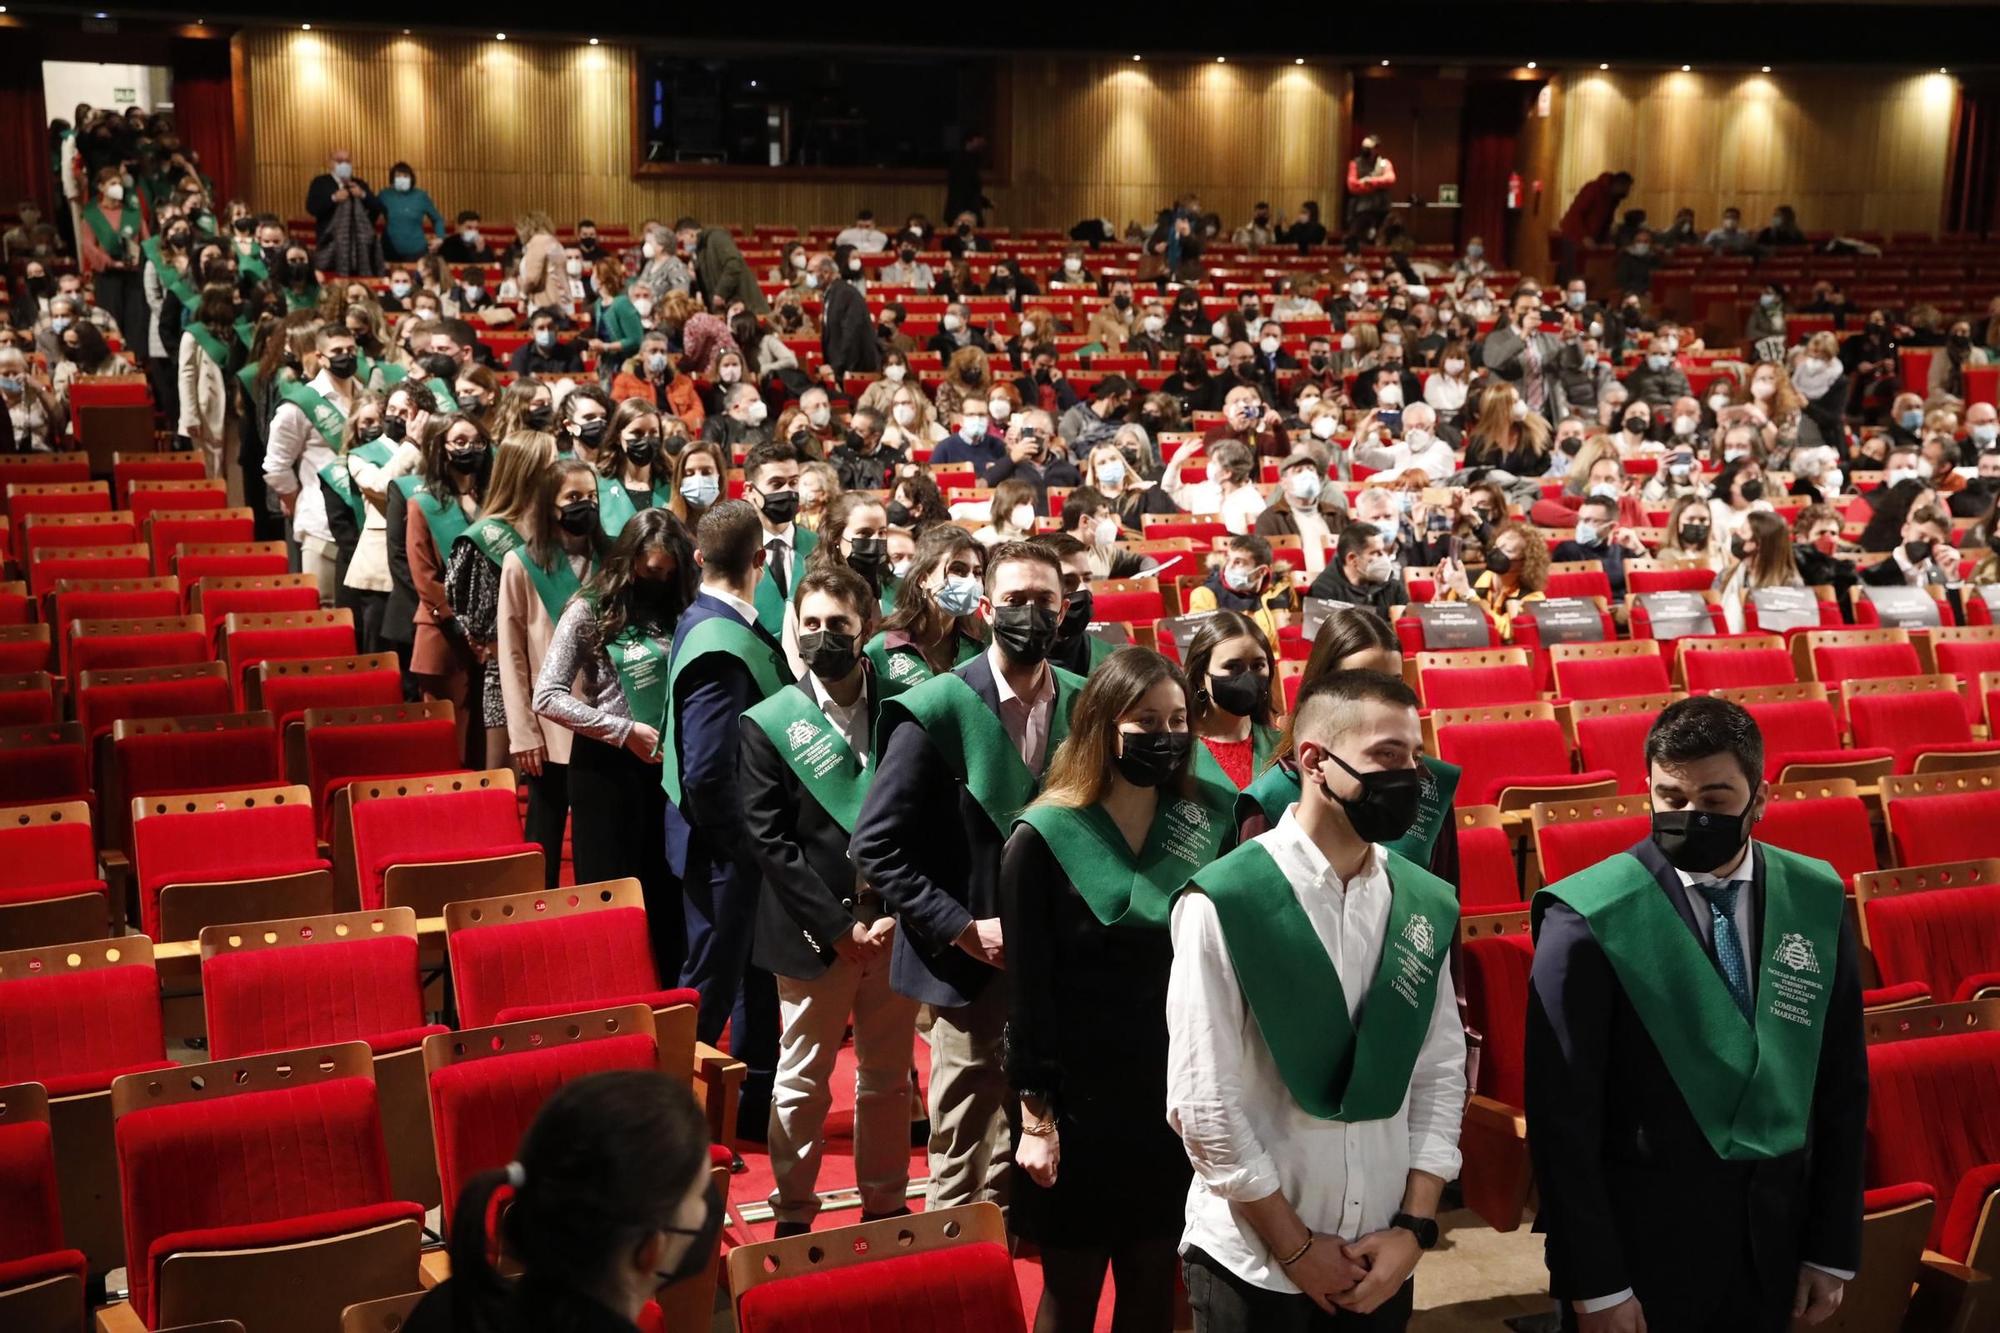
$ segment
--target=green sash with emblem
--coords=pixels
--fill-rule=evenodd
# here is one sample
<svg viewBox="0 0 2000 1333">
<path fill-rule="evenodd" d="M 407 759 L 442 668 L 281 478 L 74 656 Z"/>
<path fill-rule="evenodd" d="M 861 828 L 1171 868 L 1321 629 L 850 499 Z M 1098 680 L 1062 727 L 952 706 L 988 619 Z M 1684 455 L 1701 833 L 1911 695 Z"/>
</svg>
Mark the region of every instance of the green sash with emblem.
<svg viewBox="0 0 2000 1333">
<path fill-rule="evenodd" d="M 878 632 L 864 648 L 864 654 L 874 666 L 876 679 L 883 698 L 893 697 L 935 676 L 922 653 L 912 644 L 891 649 L 887 644 L 886 635 Z M 956 632 L 954 666 L 963 665 L 984 651 L 984 645 L 966 635 Z"/>
<path fill-rule="evenodd" d="M 1457 930 L 1458 902 L 1452 887 L 1395 852 L 1386 852 L 1391 895 L 1381 959 L 1356 1021 L 1350 1017 L 1339 975 L 1282 870 L 1260 843 L 1253 840 L 1193 876 L 1184 891 L 1205 893 L 1213 903 L 1243 995 L 1288 1090 L 1303 1110 L 1319 1119 L 1358 1122 L 1392 1118 L 1404 1103 L 1415 1063 L 1433 1018 L 1438 980 Z"/>
<path fill-rule="evenodd" d="M 567 553 L 557 548 L 554 568 L 546 569 L 536 562 L 531 549 L 523 545 L 518 550 L 517 558 L 527 575 L 551 621 L 559 621 L 568 602 L 580 589 L 582 584 Z M 594 571 L 594 561 L 589 568 Z"/>
<path fill-rule="evenodd" d="M 141 243 L 141 251 L 149 262 L 163 291 L 178 299 L 189 310 L 196 308 L 199 302 L 199 293 L 177 269 L 163 255 L 158 237 L 150 237 Z"/>
<path fill-rule="evenodd" d="M 122 260 L 126 241 L 138 233 L 140 216 L 138 209 L 131 205 L 121 205 L 116 225 L 107 217 L 96 200 L 81 209 L 82 216 L 91 229 L 99 247 L 115 260 Z"/>
<path fill-rule="evenodd" d="M 300 409 L 330 449 L 338 452 L 341 447 L 346 418 L 344 414 L 309 384 L 301 380 L 293 379 L 279 383 L 279 395 Z"/>
<path fill-rule="evenodd" d="M 1197 783 L 1192 798 L 1164 793 L 1143 847 L 1135 853 L 1118 825 L 1102 807 L 1030 806 L 1016 822 L 1035 829 L 1099 921 L 1105 925 L 1165 929 L 1172 899 L 1190 877 L 1214 861 L 1234 835 L 1227 803 L 1218 791 Z"/>
<path fill-rule="evenodd" d="M 1536 925 L 1550 900 L 1562 901 L 1583 916 L 1712 1148 L 1724 1160 L 1749 1161 L 1784 1156 L 1805 1146 L 1845 901 L 1844 887 L 1827 863 L 1760 843 L 1765 885 L 1761 958 L 1755 961 L 1754 1021 L 1746 1020 L 1699 938 L 1690 931 L 1652 873 L 1630 853 L 1621 853 L 1540 891 L 1533 900 Z"/>
<path fill-rule="evenodd" d="M 524 540 L 518 530 L 503 520 L 493 517 L 487 517 L 476 520 L 469 525 L 463 535 L 493 563 L 500 566 L 508 553 L 522 546 Z"/>
<path fill-rule="evenodd" d="M 378 388 L 384 392 L 391 391 L 411 376 L 408 367 L 389 361 L 371 361 Z M 422 381 L 430 391 L 437 404 L 436 409 L 439 413 L 457 412 L 457 402 L 449 384 L 437 377 Z"/>
<path fill-rule="evenodd" d="M 768 737 L 782 760 L 831 818 L 851 835 L 876 769 L 866 765 L 803 689 L 781 688 L 743 714 L 745 719 L 758 727 Z"/>
<path fill-rule="evenodd" d="M 1423 866 L 1431 862 L 1439 836 L 1450 827 L 1452 802 L 1462 771 L 1459 767 L 1425 754 L 1418 758 L 1427 778 L 1420 793 L 1417 815 L 1408 833 L 1383 846 Z M 1235 811 L 1238 827 L 1259 814 L 1271 825 L 1275 825 L 1288 807 L 1300 798 L 1300 781 L 1296 769 L 1281 761 L 1264 768 L 1237 797 Z"/>
<path fill-rule="evenodd" d="M 393 483 L 402 491 L 407 501 L 417 506 L 423 514 L 441 561 L 447 558 L 453 542 L 470 527 L 472 521 L 454 496 L 450 502 L 441 502 L 426 489 L 422 488 L 422 479 L 414 475 L 404 475 L 394 479 Z"/>
<path fill-rule="evenodd" d="M 219 370 L 227 371 L 230 352 L 229 346 L 206 325 L 197 320 L 189 320 L 184 326 L 184 331 L 192 337 L 207 356 L 215 363 Z M 247 349 L 254 338 L 254 330 L 249 328 L 244 321 L 237 321 L 233 328 L 233 337 Z M 245 368 L 254 374 L 254 366 Z"/>
<path fill-rule="evenodd" d="M 790 592 L 795 590 L 806 569 L 809 556 L 818 543 L 815 533 L 801 525 L 793 525 L 793 549 L 787 561 L 786 592 L 781 593 L 768 567 L 758 581 L 753 596 L 753 602 L 758 614 L 758 624 L 775 637 L 782 633 L 785 607 Z M 763 540 L 767 546 L 770 539 L 767 533 Z"/>
<path fill-rule="evenodd" d="M 321 468 L 318 475 L 323 482 L 339 494 L 352 512 L 357 526 L 365 526 L 367 511 L 366 499 L 353 479 L 347 457 L 342 456 Z M 349 453 L 379 467 L 385 465 L 392 456 L 391 448 L 379 440 L 357 445 Z"/>
<path fill-rule="evenodd" d="M 625 629 L 606 646 L 606 654 L 615 672 L 632 719 L 652 727 L 664 739 L 670 714 L 667 704 L 669 680 L 667 665 L 670 644 L 646 634 L 628 619 Z M 674 769 L 670 762 L 665 768 Z"/>
<path fill-rule="evenodd" d="M 671 706 L 675 685 L 690 664 L 712 653 L 724 653 L 741 662 L 751 674 L 761 700 L 768 699 L 787 683 L 790 672 L 779 653 L 733 613 L 708 618 L 692 628 L 673 655 L 661 695 L 663 722 L 661 727 L 662 785 L 675 805 L 681 804 L 683 789 L 676 743 L 678 710 Z"/>
<path fill-rule="evenodd" d="M 615 539 L 622 531 L 624 527 L 638 512 L 622 483 L 599 474 L 597 478 L 598 503 L 601 526 L 608 537 Z M 672 494 L 671 487 L 657 481 L 652 488 L 652 508 L 667 508 Z"/>
<path fill-rule="evenodd" d="M 1199 781 L 1215 786 L 1219 791 L 1233 795 L 1239 790 L 1223 769 L 1206 743 L 1197 735 L 1194 745 L 1193 771 Z M 1251 771 L 1253 775 L 1264 773 L 1278 746 L 1280 734 L 1276 728 L 1263 725 L 1252 724 L 1253 759 Z M 1294 800 L 1298 788 L 1294 785 Z"/>
<path fill-rule="evenodd" d="M 954 672 L 932 678 L 884 702 L 877 735 L 887 735 L 893 728 L 892 710 L 923 727 L 942 757 L 1000 831 L 1008 831 L 1039 792 L 1040 779 L 1030 771 L 997 715 L 988 707 L 973 688 Z M 1067 734 L 1075 700 L 1085 683 L 1083 678 L 1051 666 L 1056 688 L 1045 754 L 1052 757 Z"/>
<path fill-rule="evenodd" d="M 249 277 L 258 282 L 268 281 L 269 273 L 268 268 L 263 259 L 259 248 L 253 246 L 247 252 L 237 247 L 234 253 L 239 274 Z"/>
</svg>

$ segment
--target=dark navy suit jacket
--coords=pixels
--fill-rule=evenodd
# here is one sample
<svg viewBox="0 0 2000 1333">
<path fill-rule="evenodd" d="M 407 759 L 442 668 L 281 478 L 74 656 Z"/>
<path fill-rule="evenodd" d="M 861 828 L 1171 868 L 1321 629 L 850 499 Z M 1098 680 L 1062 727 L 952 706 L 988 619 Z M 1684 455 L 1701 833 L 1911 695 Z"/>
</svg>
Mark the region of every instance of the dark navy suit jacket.
<svg viewBox="0 0 2000 1333">
<path fill-rule="evenodd" d="M 667 707 L 677 710 L 676 753 L 665 761 L 681 763 L 682 797 L 679 807 L 669 804 L 666 819 L 667 854 L 671 870 L 678 876 L 687 875 L 689 843 L 698 836 L 711 848 L 744 849 L 743 806 L 738 779 L 741 715 L 760 699 L 749 669 L 727 654 L 711 653 L 680 676 Z M 719 599 L 704 592 L 696 597 L 676 624 L 671 651 L 676 656 L 692 628 L 709 619 L 725 616 L 743 624 L 741 614 Z M 775 649 L 778 641 L 752 623 L 751 631 Z M 740 856 L 747 864 L 747 852 L 714 857 L 718 865 Z"/>
</svg>

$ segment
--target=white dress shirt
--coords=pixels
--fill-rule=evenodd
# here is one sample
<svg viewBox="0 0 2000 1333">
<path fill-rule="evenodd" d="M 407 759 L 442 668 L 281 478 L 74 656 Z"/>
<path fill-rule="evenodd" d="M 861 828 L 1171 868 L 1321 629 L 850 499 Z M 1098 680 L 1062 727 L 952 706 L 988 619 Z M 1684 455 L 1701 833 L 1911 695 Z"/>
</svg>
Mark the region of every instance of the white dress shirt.
<svg viewBox="0 0 2000 1333">
<path fill-rule="evenodd" d="M 1357 443 L 1351 452 L 1355 462 L 1378 472 L 1395 475 L 1413 468 L 1424 471 L 1433 484 L 1441 484 L 1458 469 L 1457 456 L 1449 445 L 1433 434 L 1421 449 L 1413 448 L 1406 440 L 1398 440 L 1387 447 Z"/>
<path fill-rule="evenodd" d="M 1289 505 L 1289 511 L 1301 541 L 1303 562 L 1307 575 L 1316 577 L 1325 566 L 1330 529 L 1316 504 L 1303 509 Z"/>
<path fill-rule="evenodd" d="M 276 495 L 297 497 L 292 516 L 293 534 L 299 540 L 310 538 L 329 543 L 333 540 L 325 511 L 324 494 L 317 473 L 337 457 L 298 405 L 282 398 L 271 420 L 263 471 L 267 488 Z M 330 372 L 323 370 L 307 385 L 344 416 L 351 409 L 352 395 L 337 389 Z"/>
<path fill-rule="evenodd" d="M 808 672 L 806 678 L 815 699 L 830 726 L 835 730 L 854 752 L 865 771 L 870 761 L 870 740 L 866 688 L 857 694 L 854 704 L 844 706 L 836 701 L 818 676 Z"/>
<path fill-rule="evenodd" d="M 755 626 L 758 616 L 755 605 L 717 586 L 703 584 L 698 591 L 722 602 L 732 610 L 748 625 Z"/>
<path fill-rule="evenodd" d="M 1032 698 L 1023 698 L 1014 692 L 1003 671 L 1004 661 L 997 643 L 989 647 L 987 654 L 999 701 L 999 719 L 1030 772 L 1039 775 L 1045 763 L 1056 689 L 1052 670 L 1042 672 L 1040 687 Z"/>
<path fill-rule="evenodd" d="M 1433 1012 L 1402 1108 L 1387 1119 L 1349 1123 L 1313 1117 L 1293 1100 L 1246 1003 L 1212 901 L 1198 892 L 1177 898 L 1170 917 L 1173 957 L 1166 1006 L 1170 1034 L 1167 1115 L 1195 1166 L 1180 1249 L 1199 1247 L 1239 1278 L 1261 1289 L 1299 1292 L 1237 1205 L 1282 1193 L 1312 1232 L 1352 1239 L 1386 1228 L 1402 1202 L 1411 1169 L 1453 1180 L 1460 1167 L 1459 1136 L 1466 1099 L 1465 1040 L 1449 969 L 1440 969 Z M 1376 848 L 1360 873 L 1344 884 L 1298 824 L 1295 806 L 1257 840 L 1284 873 L 1338 974 L 1349 1015 L 1357 1024 L 1382 958 L 1391 900 L 1385 857 Z"/>
</svg>

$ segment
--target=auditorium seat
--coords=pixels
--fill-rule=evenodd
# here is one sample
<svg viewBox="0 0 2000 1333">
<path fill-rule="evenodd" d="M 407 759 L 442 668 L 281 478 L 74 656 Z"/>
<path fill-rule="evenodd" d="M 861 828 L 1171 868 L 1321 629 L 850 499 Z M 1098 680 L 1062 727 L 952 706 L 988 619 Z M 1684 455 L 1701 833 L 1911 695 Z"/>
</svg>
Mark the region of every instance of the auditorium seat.
<svg viewBox="0 0 2000 1333">
<path fill-rule="evenodd" d="M 56 700 L 53 676 L 47 671 L 36 670 L 21 673 L 0 675 L 0 727 L 50 723 L 56 720 Z"/>
<path fill-rule="evenodd" d="M 1967 722 L 1975 725 L 1986 721 L 1980 682 L 1984 673 L 2000 670 L 2000 626 L 1985 625 L 1934 630 L 1930 636 L 1936 671 L 1956 676 L 1966 708 Z"/>
<path fill-rule="evenodd" d="M 350 788 L 349 836 L 334 841 L 343 884 L 354 883 L 363 909 L 410 905 L 422 916 L 439 916 L 447 903 L 541 890 L 545 880 L 542 847 L 523 840 L 520 808 L 511 769 L 356 782 Z"/>
<path fill-rule="evenodd" d="M 73 690 L 81 672 L 114 668 L 182 665 L 211 660 L 207 640 L 198 618 L 177 616 L 140 619 L 85 620 L 73 622 L 67 630 L 68 652 L 66 679 Z"/>
<path fill-rule="evenodd" d="M 172 666 L 102 669 L 80 673 L 75 698 L 75 716 L 93 742 L 120 720 L 222 714 L 234 705 L 224 663 L 208 661 Z"/>
<path fill-rule="evenodd" d="M 1899 629 L 1807 631 L 1796 642 L 1803 645 L 1809 677 L 1831 686 L 1852 679 L 1914 676 L 1924 674 L 1924 668 L 1907 631 Z"/>
<path fill-rule="evenodd" d="M 1657 640 L 1633 639 L 1601 643 L 1559 644 L 1548 648 L 1557 696 L 1573 700 L 1601 699 L 1666 694 L 1673 688 Z"/>
<path fill-rule="evenodd" d="M 1462 1165 L 1460 1183 L 1466 1206 L 1498 1232 L 1518 1229 L 1533 1191 L 1533 1175 L 1527 1147 L 1524 1105 L 1524 1043 L 1533 950 L 1529 911 L 1523 911 L 1466 918 L 1460 922 L 1459 953 L 1468 1041 L 1476 1043 L 1476 1072 L 1461 1132 Z"/>
<path fill-rule="evenodd" d="M 1424 721 L 1428 751 L 1464 769 L 1454 799 L 1454 805 L 1496 804 L 1504 810 L 1524 807 L 1540 799 L 1616 787 L 1617 775 L 1609 770 L 1573 772 L 1569 743 L 1548 702 L 1432 712 Z"/>
<path fill-rule="evenodd" d="M 290 571 L 285 542 L 244 542 L 184 542 L 172 562 L 171 570 L 183 589 L 184 597 L 189 596 L 195 583 L 207 576 L 242 577 L 284 575 Z M 150 548 L 145 548 L 150 561 Z"/>
<path fill-rule="evenodd" d="M 1460 869 L 1460 907 L 1463 914 L 1518 910 L 1522 904 L 1519 876 L 1512 842 L 1497 806 L 1476 805 L 1454 809 Z"/>
<path fill-rule="evenodd" d="M 38 557 L 62 548 L 97 548 L 126 546 L 139 542 L 138 528 L 129 513 L 115 511 L 107 513 L 36 514 L 16 524 L 21 562 L 32 569 Z"/>
<path fill-rule="evenodd" d="M 1959 1002 L 2000 995 L 2000 858 L 1886 870 L 1857 877 L 1855 889 L 1863 940 L 1873 957 L 1883 986 L 1922 985 L 1936 1002 Z"/>
<path fill-rule="evenodd" d="M 152 575 L 149 551 L 142 544 L 127 543 L 84 547 L 57 546 L 36 552 L 26 561 L 31 596 L 43 598 L 65 579 L 98 580 L 139 579 Z"/>
<path fill-rule="evenodd" d="M 1897 864 L 1905 867 L 2000 857 L 2000 768 L 1983 770 L 1947 771 L 1882 779 L 1882 797 Z"/>
<path fill-rule="evenodd" d="M 407 907 L 372 912 L 323 915 L 207 926 L 200 932 L 201 976 L 211 1054 L 217 1060 L 358 1040 L 369 1046 L 381 1107 L 394 1196 L 434 1206 L 440 1203 L 421 1050 L 424 1039 L 449 1030 L 426 1022 L 419 968 L 418 921 Z"/>
<path fill-rule="evenodd" d="M 367 1046 L 355 1042 L 189 1066 L 123 1078 L 113 1087 L 118 1170 L 124 1190 L 131 1307 L 150 1329 L 217 1318 L 239 1318 L 249 1327 L 332 1328 L 347 1305 L 407 1291 L 416 1281 L 424 1208 L 393 1196 Z"/>
<path fill-rule="evenodd" d="M 1644 741 L 1658 713 L 1682 696 L 1674 693 L 1579 701 L 1568 704 L 1581 767 L 1591 770 L 1606 770 L 1617 774 L 1620 792 L 1645 793 L 1651 784 L 1644 756 Z"/>
<path fill-rule="evenodd" d="M 126 507 L 142 526 L 154 515 L 170 511 L 197 511 L 220 510 L 227 507 L 227 485 L 223 478 L 204 478 L 136 480 L 130 485 Z"/>
<path fill-rule="evenodd" d="M 41 1083 L 50 1098 L 63 1214 L 70 1243 L 88 1254 L 92 1271 L 101 1272 L 125 1262 L 113 1144 L 110 1089 L 114 1079 L 127 1074 L 167 1068 L 159 987 L 151 941 L 141 935 L 0 953 L 0 1084 Z"/>
<path fill-rule="evenodd" d="M 0 807 L 79 800 L 96 808 L 83 732 L 76 722 L 0 728 Z"/>
<path fill-rule="evenodd" d="M 1531 824 L 1544 883 L 1554 883 L 1620 853 L 1651 836 L 1651 801 L 1642 795 L 1615 795 L 1592 798 L 1537 803 L 1531 807 Z"/>
<path fill-rule="evenodd" d="M 99 869 L 89 807 L 80 801 L 0 809 L 0 952 L 107 936 L 112 923 L 112 907 Z"/>
<path fill-rule="evenodd" d="M 251 542 L 255 539 L 253 512 L 247 508 L 164 510 L 152 512 L 143 527 L 144 539 L 151 552 L 156 573 L 176 572 L 175 558 L 184 547 Z"/>
<path fill-rule="evenodd" d="M 1942 767 L 1979 767 L 2000 764 L 2000 743 L 1974 740 L 1958 690 L 1956 676 L 1947 674 L 1848 681 L 1842 692 L 1856 747 L 1891 749 L 1895 755 L 1895 772 L 1906 773 Z"/>
<path fill-rule="evenodd" d="M 97 777 L 106 798 L 103 846 L 127 848 L 134 800 L 160 795 L 257 788 L 279 783 L 283 773 L 277 738 L 268 712 L 191 715 L 121 720 L 112 724 L 105 768 Z"/>
<path fill-rule="evenodd" d="M 1093 607 L 1092 618 L 1097 621 L 1120 622 L 1149 625 L 1166 614 L 1157 578 L 1099 579 L 1092 585 Z"/>
<path fill-rule="evenodd" d="M 1793 684 L 1795 677 L 1793 662 L 1779 635 L 1745 635 L 1716 637 L 1691 637 L 1678 640 L 1677 672 L 1688 693 L 1699 694 L 1718 689 Z"/>
<path fill-rule="evenodd" d="M 264 615 L 279 613 L 318 611 L 319 603 L 316 576 L 309 574 L 286 574 L 262 576 L 205 575 L 185 591 L 189 613 L 200 615 L 218 652 L 224 621 L 229 614 Z M 180 595 L 177 580 L 168 580 Z"/>
<path fill-rule="evenodd" d="M 1681 591 L 1699 593 L 1709 591 L 1715 586 L 1715 571 L 1699 567 L 1673 569 L 1660 567 L 1655 559 L 1635 560 L 1628 559 L 1625 563 L 1627 592 L 1634 596 L 1662 592 Z"/>
<path fill-rule="evenodd" d="M 86 1320 L 86 1255 L 65 1243 L 47 1091 L 37 1082 L 0 1086 L 0 1199 L 7 1202 L 0 1219 L 0 1327 L 31 1333 L 41 1330 L 80 1330 Z"/>
<path fill-rule="evenodd" d="M 358 780 L 451 772 L 460 768 L 460 749 L 450 702 L 361 707 L 308 708 L 303 719 L 308 785 L 318 817 L 320 841 L 334 842 L 336 830 L 346 828 L 347 787 Z"/>
<path fill-rule="evenodd" d="M 1528 651 L 1520 648 L 1426 652 L 1415 655 L 1418 688 L 1423 706 L 1430 709 L 1479 707 L 1496 704 L 1535 702 L 1540 696 Z"/>
<path fill-rule="evenodd" d="M 156 939 L 193 940 L 208 925 L 330 914 L 335 905 L 331 864 L 319 855 L 308 791 L 302 787 L 266 786 L 189 794 L 155 795 L 137 803 L 131 827 L 133 873 L 138 884 L 142 931 Z"/>
<path fill-rule="evenodd" d="M 253 666 L 245 676 L 247 706 L 270 712 L 279 731 L 288 781 L 305 781 L 308 773 L 304 742 L 304 718 L 307 710 L 349 708 L 400 704 L 402 697 L 402 680 L 398 660 L 392 652 L 378 654 L 283 660 L 268 659 Z"/>
<path fill-rule="evenodd" d="M 52 632 L 49 624 L 29 623 L 20 625 L 0 626 L 0 670 L 11 674 L 50 670 L 54 664 L 52 658 Z"/>
<path fill-rule="evenodd" d="M 182 481 L 203 480 L 207 475 L 206 463 L 199 457 L 191 454 L 154 453 L 122 453 L 114 456 L 112 471 L 114 498 L 116 505 L 129 508 L 131 490 L 134 483 L 142 481 Z"/>
<path fill-rule="evenodd" d="M 180 611 L 178 590 L 171 579 L 137 579 L 66 579 L 58 581 L 45 600 L 49 611 L 45 619 L 55 633 L 59 670 L 67 677 L 69 633 L 75 621 L 139 620 L 177 617 Z"/>
<path fill-rule="evenodd" d="M 1849 776 L 1866 783 L 1891 771 L 1894 753 L 1886 748 L 1861 749 L 1844 745 L 1840 725 L 1825 685 L 1811 680 L 1790 685 L 1715 689 L 1713 695 L 1741 704 L 1757 724 L 1765 746 L 1765 776 L 1768 781 L 1801 780 L 1807 777 Z"/>
<path fill-rule="evenodd" d="M 923 1330 L 927 1333 L 1028 1333 L 1002 1213 L 993 1203 L 977 1203 L 739 1247 L 729 1257 L 730 1289 L 739 1333 L 827 1333 L 830 1329 Z"/>
<path fill-rule="evenodd" d="M 1763 820 L 1756 827 L 1754 836 L 1769 844 L 1828 862 L 1851 891 L 1855 876 L 1877 869 L 1875 838 L 1868 808 L 1859 797 L 1857 783 L 1851 778 L 1833 777 L 1797 782 L 1775 782 L 1770 789 Z"/>
<path fill-rule="evenodd" d="M 1423 617 L 1413 612 L 1410 606 L 1391 607 L 1392 627 L 1396 630 L 1403 656 L 1407 659 L 1427 651 L 1441 651 L 1457 645 L 1432 644 L 1426 641 Z M 1497 627 L 1490 613 L 1475 603 L 1463 604 L 1478 611 L 1484 623 L 1485 637 L 1483 642 L 1466 646 L 1470 648 L 1491 648 L 1500 646 Z"/>
<path fill-rule="evenodd" d="M 19 580 L 10 579 L 0 582 L 0 627 L 32 623 L 36 620 L 38 610 L 36 600 L 29 594 L 27 584 Z"/>
<path fill-rule="evenodd" d="M 217 648 L 228 664 L 232 686 L 237 692 L 240 707 L 245 694 L 247 671 L 265 660 L 310 659 L 355 654 L 356 646 L 353 613 L 346 609 L 310 610 L 254 614 L 234 612 L 224 617 Z"/>
</svg>

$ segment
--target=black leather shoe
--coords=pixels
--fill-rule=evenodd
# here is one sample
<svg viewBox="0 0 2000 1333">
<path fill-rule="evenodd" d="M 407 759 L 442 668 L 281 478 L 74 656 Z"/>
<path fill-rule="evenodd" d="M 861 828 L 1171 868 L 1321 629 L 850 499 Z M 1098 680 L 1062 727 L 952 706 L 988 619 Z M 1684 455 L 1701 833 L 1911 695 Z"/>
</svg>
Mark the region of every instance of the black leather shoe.
<svg viewBox="0 0 2000 1333">
<path fill-rule="evenodd" d="M 811 1231 L 811 1223 L 779 1221 L 775 1224 L 774 1239 L 785 1239 L 807 1234 Z"/>
</svg>

